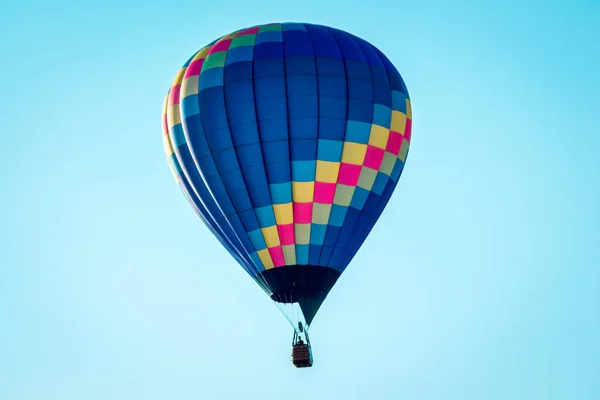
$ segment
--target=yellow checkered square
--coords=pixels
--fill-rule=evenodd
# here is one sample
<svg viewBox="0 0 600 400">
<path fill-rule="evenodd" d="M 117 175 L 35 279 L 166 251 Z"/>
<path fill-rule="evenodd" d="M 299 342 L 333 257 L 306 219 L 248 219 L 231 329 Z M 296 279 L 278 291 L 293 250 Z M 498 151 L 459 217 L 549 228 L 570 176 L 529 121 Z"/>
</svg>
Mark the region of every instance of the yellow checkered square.
<svg viewBox="0 0 600 400">
<path fill-rule="evenodd" d="M 406 121 L 407 117 L 406 114 L 405 114 L 400 111 L 392 110 L 391 130 L 401 134 L 403 135 L 405 131 Z"/>
<path fill-rule="evenodd" d="M 276 221 L 277 225 L 284 225 L 288 224 L 293 223 L 293 207 L 291 201 L 290 203 L 280 204 L 273 204 L 273 208 Z"/>
<path fill-rule="evenodd" d="M 274 265 L 268 249 L 264 249 L 257 252 L 257 253 L 265 269 L 270 269 L 274 268 Z"/>
<path fill-rule="evenodd" d="M 208 55 L 208 53 L 212 47 L 212 45 L 210 45 L 203 48 L 194 56 L 193 61 L 195 61 L 204 58 Z"/>
<path fill-rule="evenodd" d="M 320 182 L 329 183 L 336 183 L 339 172 L 340 164 L 339 162 L 334 162 L 317 160 L 316 165 L 316 181 Z"/>
<path fill-rule="evenodd" d="M 163 115 L 166 114 L 167 110 L 168 102 L 169 98 L 169 94 L 166 94 L 163 102 L 162 113 Z"/>
<path fill-rule="evenodd" d="M 276 247 L 276 246 L 280 245 L 280 241 L 277 226 L 273 226 L 265 228 L 261 228 L 264 238 L 268 248 Z"/>
<path fill-rule="evenodd" d="M 345 163 L 357 165 L 361 165 L 363 164 L 367 148 L 367 145 L 353 142 L 345 142 L 343 148 L 342 159 L 341 161 Z"/>
<path fill-rule="evenodd" d="M 292 182 L 292 193 L 294 202 L 312 202 L 314 197 L 314 181 L 312 182 Z"/>
<path fill-rule="evenodd" d="M 385 149 L 386 148 L 389 135 L 389 129 L 378 125 L 373 124 L 371 128 L 369 141 L 368 144 L 377 147 L 381 149 Z"/>
<path fill-rule="evenodd" d="M 176 75 L 172 84 L 172 87 L 181 83 L 185 74 L 187 67 L 185 68 L 181 68 Z"/>
</svg>

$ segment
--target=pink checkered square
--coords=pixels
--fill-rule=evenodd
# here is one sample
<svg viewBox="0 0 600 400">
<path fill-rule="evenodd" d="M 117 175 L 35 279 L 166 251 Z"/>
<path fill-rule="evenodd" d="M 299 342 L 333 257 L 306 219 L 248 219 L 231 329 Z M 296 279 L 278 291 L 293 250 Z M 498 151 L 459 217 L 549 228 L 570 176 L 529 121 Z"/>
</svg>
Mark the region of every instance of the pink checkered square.
<svg viewBox="0 0 600 400">
<path fill-rule="evenodd" d="M 172 86 L 169 93 L 169 106 L 175 105 L 180 103 L 180 89 L 181 85 L 177 83 L 177 85 Z"/>
<path fill-rule="evenodd" d="M 391 131 L 388 140 L 388 142 L 385 150 L 397 156 L 400 150 L 402 142 L 403 136 L 397 132 Z"/>
<path fill-rule="evenodd" d="M 187 78 L 191 76 L 198 75 L 200 74 L 204 60 L 206 58 L 201 58 L 191 62 L 186 69 L 185 73 L 184 78 Z"/>
<path fill-rule="evenodd" d="M 312 222 L 312 202 L 300 203 L 295 202 L 293 203 L 294 223 L 304 224 Z"/>
<path fill-rule="evenodd" d="M 385 151 L 379 147 L 369 145 L 366 152 L 365 159 L 363 165 L 370 168 L 375 170 L 379 170 L 382 161 L 384 156 Z"/>
<path fill-rule="evenodd" d="M 227 51 L 232 41 L 231 39 L 226 39 L 228 40 L 223 40 L 219 41 L 213 45 L 210 49 L 208 53 L 209 55 L 218 52 L 223 51 Z"/>
<path fill-rule="evenodd" d="M 406 123 L 404 135 L 404 138 L 409 141 L 410 141 L 412 132 L 412 120 L 407 118 Z"/>
<path fill-rule="evenodd" d="M 278 232 L 281 244 L 284 245 L 290 245 L 295 244 L 295 242 L 294 223 L 290 224 L 282 225 L 277 225 Z"/>
<path fill-rule="evenodd" d="M 285 261 L 283 253 L 282 248 L 281 246 L 278 246 L 270 248 L 268 250 L 271 256 L 273 263 L 275 267 L 279 267 L 285 265 Z"/>
<path fill-rule="evenodd" d="M 324 204 L 332 204 L 335 195 L 336 185 L 337 184 L 333 183 L 315 182 L 314 195 L 314 202 Z"/>
<path fill-rule="evenodd" d="M 358 182 L 362 167 L 361 165 L 356 165 L 344 163 L 341 163 L 338 178 L 338 183 L 351 186 L 356 186 Z"/>
<path fill-rule="evenodd" d="M 243 30 L 238 33 L 238 36 L 254 34 L 258 34 L 260 28 L 261 27 L 257 26 L 255 27 L 248 28 Z"/>
</svg>

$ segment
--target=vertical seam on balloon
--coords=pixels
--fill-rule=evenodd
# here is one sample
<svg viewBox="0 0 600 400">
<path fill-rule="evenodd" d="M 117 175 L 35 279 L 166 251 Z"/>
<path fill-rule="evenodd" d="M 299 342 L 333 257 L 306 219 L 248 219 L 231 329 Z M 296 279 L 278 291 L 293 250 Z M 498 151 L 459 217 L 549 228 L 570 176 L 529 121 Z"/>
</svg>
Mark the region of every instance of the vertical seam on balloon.
<svg viewBox="0 0 600 400">
<path fill-rule="evenodd" d="M 181 172 L 180 176 L 183 186 L 180 186 L 189 202 L 193 198 L 201 201 L 201 198 L 194 183 L 194 179 L 192 179 L 192 172 L 184 162 L 183 155 L 184 152 L 190 152 L 187 141 L 184 143 L 177 145 L 171 137 L 171 133 L 169 129 L 169 134 L 170 146 L 173 150 L 175 158 Z M 179 119 L 179 123 L 172 126 L 180 125 L 181 129 L 184 130 L 181 109 L 181 85 L 186 70 L 190 63 L 196 56 L 197 51 L 183 66 L 178 73 L 169 91 L 169 95 L 167 99 L 167 110 L 170 107 L 177 107 L 172 112 L 178 114 Z M 173 90 L 177 90 L 180 89 L 179 98 L 179 103 L 171 104 L 169 100 Z M 168 116 L 169 112 L 167 111 L 167 129 L 170 124 Z M 195 208 L 198 208 L 198 204 L 194 204 Z M 193 193 L 188 191 L 191 187 Z M 202 222 L 208 223 L 207 219 Z M 179 88 L 174 88 L 173 86 L 179 86 Z M 195 167 L 193 172 L 197 172 Z M 213 231 L 209 225 L 209 230 Z"/>
<path fill-rule="evenodd" d="M 226 215 L 217 201 L 209 185 L 207 183 L 207 187 L 214 201 L 214 202 L 221 211 L 223 216 L 240 242 L 241 247 L 248 256 L 251 252 L 244 244 L 241 237 L 242 233 L 246 236 L 246 239 L 250 242 L 247 232 L 242 229 L 242 232 L 238 232 L 233 226 L 232 222 L 230 220 L 231 217 Z M 214 159 L 210 143 L 206 137 L 206 130 L 204 124 L 204 119 L 202 116 L 203 114 L 200 110 L 199 117 L 199 121 L 202 128 L 202 132 L 205 137 L 206 142 L 209 152 L 208 156 L 212 157 L 214 163 Z M 230 194 L 222 178 L 221 174 L 219 172 L 215 179 L 219 179 L 224 188 L 226 196 L 233 205 Z M 200 89 L 197 98 L 199 108 L 201 111 Z M 258 270 L 257 275 L 261 272 L 255 264 L 251 261 L 250 265 L 255 267 Z M 214 46 L 219 41 L 224 37 L 222 37 L 215 41 L 210 47 Z M 201 77 L 202 71 L 200 71 L 198 85 L 200 88 Z M 218 168 L 215 161 L 215 167 L 218 173 Z M 208 53 L 206 57 L 208 59 Z M 235 212 L 236 216 L 237 212 Z"/>
<path fill-rule="evenodd" d="M 350 101 L 349 92 L 349 83 L 350 79 L 348 74 L 345 55 L 341 47 L 335 34 L 338 30 L 330 30 L 332 36 L 338 45 L 339 48 L 342 55 L 343 62 L 346 73 L 346 78 L 347 90 L 346 94 L 347 98 L 347 112 L 346 119 L 348 122 L 348 110 Z M 345 229 L 348 229 L 344 225 L 346 220 L 348 209 L 341 222 L 340 231 L 335 239 L 335 243 L 329 260 L 330 264 L 332 262 L 332 258 L 339 243 L 340 237 Z M 335 200 L 335 194 L 337 194 L 339 179 L 339 172 L 336 180 L 336 184 L 334 196 L 334 199 L 332 203 L 332 211 Z M 345 138 L 342 152 L 342 156 L 340 160 L 340 170 L 343 160 L 343 151 L 346 146 L 347 142 L 346 138 L 347 134 L 347 129 L 346 131 Z M 330 265 L 332 268 L 339 269 L 338 266 Z"/>
<path fill-rule="evenodd" d="M 362 231 L 357 231 L 353 237 L 349 238 L 344 246 L 341 254 L 339 270 L 342 271 L 348 264 L 344 265 L 345 261 L 345 255 L 351 243 L 355 243 L 357 241 L 362 237 Z M 349 34 L 348 37 L 352 39 L 356 44 L 360 50 L 367 61 L 368 65 L 368 59 L 363 48 L 360 43 L 355 36 Z M 359 214 L 357 218 L 358 223 L 364 215 L 368 215 L 369 217 L 374 218 L 374 216 L 369 213 L 365 211 L 364 204 L 359 211 Z M 374 90 L 375 83 L 372 70 L 369 64 L 369 72 L 371 76 L 373 101 L 373 105 L 375 105 L 375 96 L 374 98 L 375 88 Z M 383 197 L 381 195 L 376 204 L 380 204 L 379 203 Z M 357 191 L 355 187 L 355 191 L 352 197 L 353 199 Z M 374 222 L 371 226 L 371 230 L 374 225 Z M 383 62 L 381 62 L 382 66 L 384 66 Z M 391 113 L 391 106 L 390 108 L 390 115 Z M 374 121 L 370 124 L 373 125 Z M 388 77 L 388 83 L 389 81 L 389 75 Z M 373 119 L 376 117 L 373 115 Z M 376 173 L 379 174 L 379 171 Z M 371 138 L 370 136 L 369 142 Z M 364 167 L 364 160 L 363 165 Z M 387 69 L 386 72 L 387 75 Z M 391 92 L 391 86 L 390 89 Z"/>
<path fill-rule="evenodd" d="M 342 51 L 336 39 L 332 34 L 329 29 L 323 27 L 323 30 L 329 34 L 335 43 L 341 56 L 340 60 L 344 69 L 344 79 L 346 87 L 345 99 L 346 113 L 345 121 L 344 134 L 344 139 L 343 143 L 345 143 L 346 136 L 347 132 L 347 123 L 349 102 L 348 95 L 348 90 L 349 88 L 347 79 L 348 75 Z M 324 242 L 320 249 L 319 260 L 319 264 L 328 264 L 331 256 L 330 254 L 328 261 L 323 260 L 323 252 L 325 245 L 325 243 L 330 226 L 331 215 L 331 211 L 333 207 L 333 203 L 332 205 L 327 220 L 324 237 Z M 336 182 L 339 174 L 339 169 L 336 177 Z M 335 248 L 334 245 L 332 248 L 332 253 Z M 341 163 L 341 154 L 340 156 L 340 165 Z"/>
<path fill-rule="evenodd" d="M 183 114 L 182 104 L 181 102 L 183 98 L 182 95 L 184 79 L 182 79 L 180 90 L 180 104 L 179 109 L 182 128 L 186 139 L 186 147 L 194 163 L 195 171 L 198 175 L 200 181 L 196 183 L 191 179 L 189 179 L 189 183 L 193 188 L 201 202 L 206 209 L 207 213 L 211 218 L 214 224 L 221 232 L 223 237 L 229 244 L 232 250 L 236 252 L 241 260 L 245 262 L 245 268 L 250 275 L 254 276 L 257 272 L 251 262 L 250 258 L 245 255 L 239 248 L 243 249 L 243 245 L 235 233 L 232 226 L 228 223 L 232 233 L 233 233 L 238 241 L 237 246 L 226 233 L 223 228 L 216 223 L 216 219 L 208 206 L 197 192 L 200 189 L 195 186 L 200 185 L 205 187 L 206 191 L 210 194 L 213 199 L 214 206 L 223 214 L 218 203 L 214 201 L 214 197 L 203 176 L 198 164 L 192 148 L 189 145 L 189 132 L 187 132 L 187 124 Z M 214 40 L 211 45 L 206 46 L 194 54 L 184 66 L 186 68 L 185 73 L 192 62 L 202 50 L 208 48 L 219 40 Z"/>
<path fill-rule="evenodd" d="M 252 61 L 251 65 L 252 71 L 252 77 L 251 81 L 254 99 L 253 103 L 254 113 L 255 113 L 256 127 L 259 140 L 258 143 L 261 153 L 262 160 L 264 169 L 265 177 L 267 184 L 269 200 L 274 215 L 272 196 L 269 177 L 267 171 L 267 166 L 265 160 L 265 153 L 263 147 L 262 133 L 260 128 L 260 124 L 257 106 L 256 101 L 257 100 L 256 93 L 256 83 L 255 85 L 256 71 L 255 61 L 257 42 L 261 25 L 258 25 L 259 28 L 256 33 L 256 37 L 254 45 L 252 47 Z M 260 227 L 260 230 L 266 245 L 266 238 L 264 233 Z M 267 252 L 268 257 L 272 260 L 271 254 Z M 268 249 L 268 245 L 266 248 Z"/>
<path fill-rule="evenodd" d="M 316 51 L 315 44 L 312 38 L 310 30 L 306 29 L 307 27 L 314 28 L 313 24 L 304 24 L 307 35 L 312 48 L 313 56 L 315 67 L 315 75 L 317 91 L 318 106 L 317 137 L 317 155 L 315 159 L 315 176 L 313 180 L 316 188 L 316 181 L 317 165 L 319 158 L 320 136 L 320 124 L 321 120 L 320 107 L 321 101 L 320 97 L 319 82 L 319 74 Z M 323 249 L 323 242 L 318 250 L 318 259 L 317 264 L 321 264 L 321 256 Z M 313 196 L 312 211 L 313 219 L 315 214 L 315 205 L 314 194 Z M 325 230 L 327 230 L 328 224 L 325 224 Z M 309 260 L 311 255 L 309 246 Z M 311 220 L 311 232 L 312 230 L 312 217 Z"/>
<path fill-rule="evenodd" d="M 223 233 L 218 231 L 219 227 L 215 222 L 210 220 L 205 213 L 210 215 L 207 211 L 202 209 L 199 204 L 200 199 L 193 191 L 193 189 L 188 181 L 185 177 L 181 177 L 179 181 L 179 186 L 185 197 L 201 220 L 207 227 L 208 229 L 228 252 L 246 271 L 249 275 L 253 276 L 250 265 L 246 264 L 246 261 L 238 253 L 237 249 L 230 244 L 232 243 L 226 244 L 227 237 Z M 264 289 L 263 285 L 259 282 L 260 287 Z"/>
<path fill-rule="evenodd" d="M 314 44 L 310 35 L 308 31 L 307 32 L 305 26 L 305 31 L 309 42 L 312 49 L 315 72 L 315 83 L 317 94 L 317 133 L 316 137 L 317 149 L 317 153 L 315 159 L 315 173 L 313 177 L 313 185 L 316 185 L 316 176 L 318 157 L 319 152 L 320 134 L 320 126 L 321 116 L 320 112 L 321 102 L 319 86 L 319 78 L 317 66 L 317 59 Z M 313 188 L 312 213 L 310 227 L 310 232 L 312 235 L 313 224 L 313 220 L 315 213 L 315 192 Z M 312 249 L 309 236 L 309 250 L 308 263 L 310 263 Z M 321 243 L 318 250 L 318 254 L 319 262 L 323 246 L 323 243 Z"/>
<path fill-rule="evenodd" d="M 200 218 L 203 218 L 201 208 L 198 204 L 199 200 L 199 196 L 189 184 L 188 179 L 177 170 L 183 171 L 180 164 L 181 164 L 174 149 L 170 139 L 170 134 L 168 124 L 168 119 L 166 111 L 163 114 L 163 120 L 165 120 L 163 131 L 164 130 L 163 136 L 165 137 L 164 142 L 165 146 L 169 145 L 167 150 L 174 151 L 167 157 L 170 159 L 174 154 L 175 156 L 173 161 L 168 160 L 169 164 L 175 163 L 175 169 L 172 171 L 178 184 L 183 192 L 188 202 L 190 202 L 196 213 L 200 215 Z M 165 99 L 165 111 L 168 106 L 168 99 L 170 94 L 171 88 L 170 88 Z M 193 193 L 188 190 L 192 189 Z M 206 224 L 208 222 L 203 220 Z"/>
<path fill-rule="evenodd" d="M 215 220 L 215 224 L 223 233 L 224 238 L 229 242 L 231 246 L 247 264 L 247 269 L 250 275 L 255 276 L 248 270 L 257 270 L 247 252 L 238 234 L 231 223 L 226 217 L 220 205 L 216 200 L 212 191 L 206 180 L 200 167 L 199 162 L 193 147 L 189 146 L 190 154 L 200 178 L 200 182 L 198 184 L 203 185 L 212 200 L 213 206 L 223 217 L 232 234 L 230 237 L 221 226 L 216 223 L 215 215 L 211 212 L 208 202 L 205 206 L 209 215 Z M 182 119 L 183 132 L 186 139 L 186 142 L 191 143 L 189 131 L 186 119 Z M 205 46 L 192 57 L 194 60 L 200 52 L 204 50 L 208 51 L 220 38 L 210 43 L 209 45 Z M 198 87 L 200 83 L 200 71 L 198 74 Z M 200 125 L 200 129 L 204 136 L 204 130 Z M 237 243 L 233 243 L 233 239 L 237 239 Z M 199 196 L 202 202 L 205 203 L 201 196 Z M 180 90 L 184 89 L 182 84 L 182 86 Z"/>
<path fill-rule="evenodd" d="M 227 124 L 227 128 L 232 142 L 233 150 L 236 160 L 237 165 L 250 203 L 252 208 L 251 210 L 258 227 L 258 219 L 255 210 L 255 206 L 250 195 L 249 187 L 246 181 L 245 175 L 241 168 L 241 166 L 233 133 L 230 125 L 228 108 L 225 90 L 227 58 L 230 54 L 229 49 L 227 49 L 226 52 L 224 65 L 223 70 L 223 83 L 222 87 L 224 107 L 225 115 L 225 119 Z M 255 277 L 256 280 L 260 279 L 266 286 L 268 286 L 261 274 L 262 271 L 258 271 Z M 238 30 L 231 35 L 233 40 L 237 35 Z M 263 270 L 267 269 L 263 265 Z M 257 250 L 255 247 L 254 249 L 255 253 Z M 245 233 L 248 235 L 248 232 Z"/>
<path fill-rule="evenodd" d="M 181 152 L 180 145 L 176 145 L 176 144 L 171 137 L 173 133 L 169 127 L 170 124 L 169 119 L 169 108 L 176 105 L 171 104 L 170 100 L 174 87 L 172 86 L 180 85 L 183 79 L 184 74 L 187 67 L 191 61 L 195 57 L 198 52 L 195 52 L 183 65 L 178 72 L 174 80 L 169 89 L 167 100 L 167 107 L 166 111 L 167 115 L 167 126 L 169 133 L 170 144 L 176 159 L 178 160 L 179 166 L 182 172 L 181 177 L 185 177 L 190 182 L 190 173 L 183 162 L 183 157 L 181 156 Z M 180 108 L 179 104 L 176 111 L 180 119 L 179 124 L 173 125 L 174 128 L 176 125 L 180 125 L 183 130 L 183 125 L 181 119 Z M 198 195 L 197 191 L 195 194 Z"/>
<path fill-rule="evenodd" d="M 298 258 L 296 240 L 297 240 L 295 232 L 296 224 L 293 210 L 294 204 L 294 192 L 293 187 L 294 177 L 294 173 L 292 155 L 292 146 L 290 134 L 290 116 L 289 107 L 288 90 L 287 79 L 286 58 L 284 40 L 284 35 L 283 24 L 281 24 L 282 30 L 281 29 L 282 39 L 281 45 L 282 47 L 283 81 L 285 94 L 286 118 L 288 149 L 288 156 L 290 171 L 290 188 L 292 199 L 291 198 L 292 208 L 292 224 L 294 231 L 294 239 L 293 250 L 295 257 L 296 264 L 298 264 Z M 280 244 L 283 253 L 283 243 L 280 235 Z M 284 255 L 284 262 L 285 260 L 285 253 Z"/>
<path fill-rule="evenodd" d="M 400 176 L 394 181 L 390 176 L 376 203 L 373 207 L 374 213 L 368 213 L 373 221 L 367 228 L 357 234 L 357 235 L 351 242 L 359 241 L 364 241 L 375 226 L 382 214 L 393 193 L 399 182 Z M 390 88 L 390 93 L 392 90 L 390 76 L 390 72 L 386 67 L 386 62 L 382 59 L 383 55 L 378 49 L 371 45 L 372 48 L 384 67 L 388 80 Z M 399 162 L 399 159 L 395 159 L 395 164 Z M 390 63 L 388 59 L 388 64 L 393 65 Z M 401 80 L 403 77 L 399 76 Z M 396 71 L 398 75 L 400 74 Z M 349 241 L 348 245 L 350 245 Z M 346 248 L 345 252 L 347 252 Z"/>
<path fill-rule="evenodd" d="M 256 34 L 255 42 L 252 46 L 252 60 L 250 63 L 250 67 L 252 72 L 252 76 L 250 80 L 252 87 L 252 95 L 254 100 L 252 103 L 256 124 L 256 128 L 258 137 L 258 141 L 257 143 L 259 147 L 261 155 L 260 155 L 263 166 L 263 170 L 265 175 L 265 179 L 268 187 L 268 181 L 266 171 L 264 152 L 262 147 L 262 143 L 257 109 L 256 106 L 256 88 L 254 82 L 254 77 L 255 67 L 254 62 L 255 56 L 256 40 L 258 36 L 258 30 Z M 266 268 L 262 260 L 259 257 L 263 270 L 255 277 L 265 283 L 265 287 L 264 289 L 270 297 L 273 291 L 271 283 L 268 282 L 266 278 L 262 273 Z M 269 201 L 272 207 L 270 188 L 267 192 L 269 196 Z M 259 229 L 261 229 L 261 234 L 266 245 L 266 239 L 259 224 Z M 254 249 L 254 253 L 258 258 L 258 251 L 252 242 Z M 236 32 L 240 32 L 250 28 L 250 27 L 246 28 L 242 28 Z M 254 206 L 253 207 L 253 211 L 258 221 L 258 219 Z M 237 151 L 235 151 L 238 162 L 239 164 L 239 158 L 237 155 Z M 260 27 L 260 25 L 255 25 L 254 27 Z M 269 253 L 267 253 L 270 259 L 271 258 Z"/>
<path fill-rule="evenodd" d="M 374 227 L 376 223 L 381 216 L 395 189 L 399 183 L 400 175 L 395 182 L 390 176 L 388 181 L 385 186 L 380 197 L 375 205 L 376 215 L 371 215 L 373 222 L 369 229 L 365 230 L 361 235 L 366 238 Z M 375 47 L 371 45 L 375 53 L 381 62 L 387 75 L 390 88 L 392 92 L 390 73 L 386 67 L 386 63 L 382 57 L 386 58 L 388 64 L 393 65 L 381 51 Z M 409 99 L 408 90 L 405 85 L 401 76 L 398 71 L 396 71 L 403 84 L 406 94 L 407 99 Z M 401 162 L 397 158 L 394 163 Z M 391 108 L 393 112 L 393 103 Z M 402 171 L 404 167 L 402 164 Z M 392 182 L 391 186 L 388 185 Z"/>
<path fill-rule="evenodd" d="M 349 91 L 348 72 L 347 67 L 345 61 L 345 57 L 339 43 L 337 39 L 330 28 L 323 28 L 331 36 L 337 47 L 341 56 L 341 60 L 344 70 L 345 75 L 346 93 L 346 113 L 344 133 L 344 138 L 342 150 L 342 155 L 340 155 L 340 168 L 343 154 L 343 148 L 345 147 L 347 135 L 347 127 L 349 108 Z M 331 257 L 336 248 L 339 237 L 342 232 L 343 224 L 342 224 L 336 238 L 330 254 L 326 262 L 322 259 L 323 255 L 323 250 L 324 246 L 321 247 L 320 262 L 321 264 L 330 263 Z M 333 211 L 333 202 L 332 202 L 326 230 L 325 235 L 325 241 L 327 237 L 327 232 L 329 231 L 331 218 L 331 211 Z M 339 170 L 338 175 L 336 179 L 336 192 L 337 190 L 337 182 L 339 178 Z M 336 268 L 332 265 L 328 266 L 332 268 Z M 335 192 L 334 197 L 335 199 Z"/>
<path fill-rule="evenodd" d="M 185 174 L 185 169 L 182 160 L 180 160 L 181 155 L 177 151 L 177 149 L 171 141 L 169 127 L 167 112 L 169 105 L 169 99 L 172 88 L 171 86 L 165 100 L 165 113 L 164 118 L 166 119 L 165 128 L 167 132 L 166 136 L 171 150 L 175 156 L 174 162 L 176 162 L 181 171 L 178 175 L 178 180 L 179 186 L 184 195 L 202 221 L 218 240 L 234 258 L 245 269 L 248 274 L 252 275 L 249 265 L 243 265 L 243 258 L 231 244 L 228 248 L 224 242 L 227 238 L 224 232 L 217 232 L 218 226 L 214 220 L 208 217 L 212 217 L 202 202 L 201 198 L 191 183 L 191 181 Z M 184 64 L 184 69 L 189 63 L 188 59 L 188 63 Z M 194 58 L 197 53 L 195 53 L 190 60 Z M 186 147 L 188 146 L 186 142 Z"/>
<path fill-rule="evenodd" d="M 252 207 L 252 211 L 254 212 L 254 208 L 251 201 L 243 172 L 241 170 L 235 144 L 229 123 L 227 111 L 227 103 L 225 97 L 225 92 L 224 88 L 225 80 L 225 66 L 226 58 L 229 54 L 228 48 L 225 52 L 225 61 L 222 70 L 223 83 L 222 87 L 223 97 L 223 104 L 225 115 L 225 121 L 232 145 L 231 149 L 234 153 L 238 168 L 239 174 L 244 184 L 245 190 L 245 194 L 248 198 L 249 203 Z M 256 251 L 254 244 L 250 240 L 249 235 L 241 220 L 239 212 L 240 210 L 235 209 L 233 201 L 232 192 L 227 188 L 225 180 L 221 177 L 224 187 L 234 209 L 235 214 L 240 220 L 240 225 L 252 246 L 254 251 Z M 236 33 L 225 35 L 212 46 L 216 45 L 223 40 L 229 40 L 231 36 L 235 36 Z M 255 278 L 262 272 L 251 259 L 251 265 L 253 265 L 257 271 Z M 215 162 L 215 166 L 220 175 L 222 174 Z M 211 145 L 207 142 L 209 149 Z"/>
<path fill-rule="evenodd" d="M 258 219 L 255 209 L 255 204 L 253 203 L 246 177 L 241 167 L 239 156 L 237 152 L 238 147 L 235 142 L 234 135 L 230 125 L 228 108 L 225 90 L 227 58 L 230 54 L 229 49 L 227 49 L 225 57 L 225 61 L 223 69 L 223 87 L 222 85 L 225 113 L 225 117 L 229 134 L 231 138 L 233 149 L 237 164 L 245 189 L 250 204 L 252 208 L 251 209 L 253 215 L 257 226 L 259 226 Z M 254 279 L 259 279 L 268 287 L 267 283 L 262 275 L 260 270 Z M 254 252 L 258 252 L 253 242 Z M 263 265 L 263 270 L 267 269 Z M 246 232 L 247 236 L 250 232 Z M 232 39 L 236 37 L 236 34 Z"/>
<path fill-rule="evenodd" d="M 182 153 L 187 150 L 189 153 L 187 139 L 185 143 L 178 145 L 171 139 L 171 146 L 181 169 L 183 174 L 181 178 L 185 178 L 189 182 L 192 189 L 197 197 L 201 198 L 193 182 L 194 181 L 191 177 L 191 172 L 185 164 L 184 162 Z M 175 86 L 179 85 L 179 90 L 181 90 L 181 85 L 183 81 L 183 77 L 191 60 L 193 60 L 198 53 L 197 51 L 184 65 L 173 83 Z M 178 125 L 181 125 L 182 131 L 184 128 L 181 111 L 181 95 L 179 92 L 179 103 L 176 112 L 179 116 L 180 121 Z M 173 85 L 172 85 L 169 91 L 169 99 L 173 90 Z M 175 105 L 170 103 L 168 99 L 168 107 L 174 107 Z M 168 111 L 167 113 L 167 120 L 168 118 Z"/>
<path fill-rule="evenodd" d="M 339 269 L 345 268 L 348 265 L 343 265 L 345 261 L 344 260 L 344 255 L 353 239 L 357 238 L 361 235 L 358 231 L 357 234 L 352 237 L 348 239 L 342 251 Z M 375 82 L 373 78 L 373 72 L 371 71 L 371 67 L 369 64 L 369 73 L 371 76 L 371 91 L 373 98 L 373 107 L 375 104 Z M 355 42 L 358 47 L 367 61 L 368 65 L 368 58 L 365 53 L 364 49 L 361 46 L 356 37 L 350 34 L 349 33 L 348 37 Z M 364 204 L 360 210 L 358 215 L 357 222 L 359 222 L 363 215 L 367 215 L 372 216 L 365 211 Z M 353 199 L 356 194 L 356 186 L 352 197 Z M 375 110 L 373 110 L 373 119 L 375 118 Z M 374 120 L 372 120 L 370 125 L 373 125 Z M 371 138 L 369 134 L 369 143 Z M 390 108 L 390 115 L 391 113 L 391 106 Z M 352 199 L 349 200 L 352 202 Z M 364 160 L 363 165 L 364 167 Z"/>
<path fill-rule="evenodd" d="M 346 245 L 342 254 L 342 258 L 341 262 L 344 262 L 345 255 L 351 243 L 355 241 L 366 240 L 368 234 L 374 227 L 381 213 L 377 216 L 367 212 L 368 211 L 364 211 L 366 215 L 369 215 L 372 219 L 372 223 L 361 231 L 358 231 L 356 237 L 350 239 Z M 379 59 L 383 68 L 385 70 L 388 81 L 388 85 L 391 95 L 392 88 L 388 70 L 385 68 L 385 64 L 378 53 L 372 45 L 369 44 L 373 50 L 375 54 Z M 386 202 L 384 194 L 385 190 L 381 194 L 375 205 L 378 209 L 380 204 L 383 202 L 387 203 L 389 200 L 389 196 Z M 362 216 L 364 208 L 364 204 L 358 219 Z M 392 113 L 393 107 L 393 103 L 390 109 L 390 113 Z M 380 173 L 378 169 L 376 177 Z M 389 181 L 386 184 L 386 189 L 389 182 Z M 369 196 L 372 192 L 370 190 Z M 389 135 L 388 138 L 389 141 Z"/>
</svg>

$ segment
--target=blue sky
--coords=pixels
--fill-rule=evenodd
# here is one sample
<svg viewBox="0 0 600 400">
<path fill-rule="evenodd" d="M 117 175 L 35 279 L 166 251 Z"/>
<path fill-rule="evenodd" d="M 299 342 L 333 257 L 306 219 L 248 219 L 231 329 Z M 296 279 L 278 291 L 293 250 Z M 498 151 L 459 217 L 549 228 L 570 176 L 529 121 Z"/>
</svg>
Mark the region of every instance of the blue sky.
<svg viewBox="0 0 600 400">
<path fill-rule="evenodd" d="M 0 84 L 5 94 L 0 100 L 4 150 L 0 210 L 0 399 L 231 399 L 312 398 L 379 399 L 596 399 L 600 397 L 600 221 L 598 108 L 600 49 L 600 3 L 593 1 L 340 1 L 159 1 L 22 1 L 0 5 Z M 363 37 L 384 51 L 400 70 L 411 93 L 414 120 L 412 148 L 400 183 L 382 218 L 321 309 L 310 332 L 316 360 L 313 369 L 297 370 L 290 363 L 291 330 L 285 318 L 201 224 L 173 181 L 162 151 L 160 117 L 163 97 L 177 69 L 194 51 L 221 34 L 249 25 L 276 21 L 304 21 L 336 26 Z"/>
</svg>

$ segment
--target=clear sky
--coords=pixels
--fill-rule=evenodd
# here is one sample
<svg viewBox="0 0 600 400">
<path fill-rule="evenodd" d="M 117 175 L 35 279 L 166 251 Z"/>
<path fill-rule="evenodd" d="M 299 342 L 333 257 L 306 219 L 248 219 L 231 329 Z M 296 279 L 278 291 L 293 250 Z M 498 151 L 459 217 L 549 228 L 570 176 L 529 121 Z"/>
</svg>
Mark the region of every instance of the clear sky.
<svg viewBox="0 0 600 400">
<path fill-rule="evenodd" d="M 437 400 L 600 399 L 600 134 L 598 123 L 600 104 L 600 2 L 593 0 L 533 1 L 402 1 L 398 0 L 214 1 L 47 1 L 21 0 L 0 5 L 0 69 L 2 141 L 0 219 L 0 398 L 5 400 L 236 399 L 396 399 Z M 247 25 L 285 21 L 322 23 L 350 31 L 379 47 L 398 67 L 410 90 L 414 112 L 413 139 L 404 175 L 383 216 L 318 313 L 311 331 L 316 365 L 299 371 L 290 364 L 291 327 L 277 309 L 202 225 L 172 179 L 162 150 L 160 118 L 163 97 L 177 70 L 193 52 L 216 37 Z"/>
</svg>

